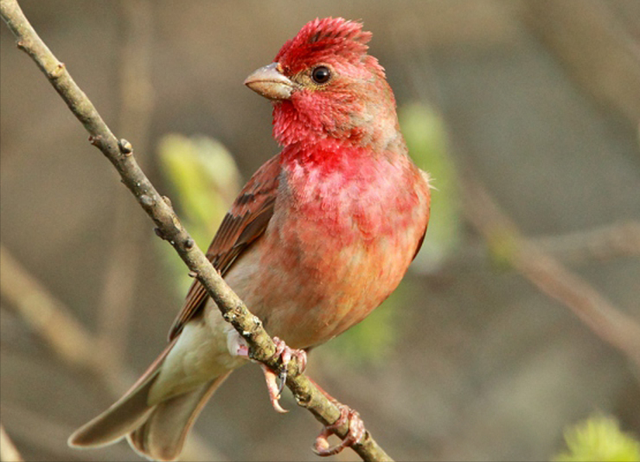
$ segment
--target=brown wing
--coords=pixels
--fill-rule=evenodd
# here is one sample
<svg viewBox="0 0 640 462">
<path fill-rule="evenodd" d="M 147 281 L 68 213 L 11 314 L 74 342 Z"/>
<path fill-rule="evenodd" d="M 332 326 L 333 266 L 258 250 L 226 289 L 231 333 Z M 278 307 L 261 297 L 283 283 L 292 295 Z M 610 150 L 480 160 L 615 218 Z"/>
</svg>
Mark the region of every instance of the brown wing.
<svg viewBox="0 0 640 462">
<path fill-rule="evenodd" d="M 223 220 L 206 254 L 208 258 L 223 277 L 244 250 L 259 238 L 264 232 L 273 214 L 279 179 L 280 170 L 279 155 L 276 155 L 264 164 L 252 177 L 242 190 Z M 188 321 L 198 314 L 204 306 L 208 296 L 206 290 L 196 279 L 188 291 L 185 303 L 174 323 L 169 335 L 169 340 L 174 339 Z"/>
</svg>

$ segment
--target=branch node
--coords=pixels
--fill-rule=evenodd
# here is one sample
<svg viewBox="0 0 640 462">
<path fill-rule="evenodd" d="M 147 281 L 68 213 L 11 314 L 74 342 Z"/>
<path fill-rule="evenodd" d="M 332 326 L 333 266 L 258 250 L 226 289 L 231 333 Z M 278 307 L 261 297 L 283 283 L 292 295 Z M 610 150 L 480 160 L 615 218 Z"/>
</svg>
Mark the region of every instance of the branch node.
<svg viewBox="0 0 640 462">
<path fill-rule="evenodd" d="M 100 135 L 90 135 L 88 139 L 91 145 L 98 147 L 102 140 L 102 136 Z"/>
<path fill-rule="evenodd" d="M 199 274 L 195 271 L 189 271 L 188 274 L 188 276 L 192 278 L 196 278 L 198 275 Z"/>
<path fill-rule="evenodd" d="M 184 245 L 185 249 L 189 250 L 193 248 L 195 244 L 194 240 L 190 238 L 189 238 L 184 241 Z"/>
<path fill-rule="evenodd" d="M 133 150 L 131 143 L 127 140 L 123 138 L 118 141 L 118 146 L 120 150 L 120 151 L 123 155 L 128 156 L 132 154 Z"/>
<path fill-rule="evenodd" d="M 147 207 L 151 207 L 153 204 L 153 199 L 149 196 L 146 194 L 142 194 L 139 198 L 140 203 L 144 206 Z M 136 185 L 139 186 L 139 183 Z M 158 228 L 155 229 L 158 230 Z"/>
<path fill-rule="evenodd" d="M 296 402 L 299 406 L 304 408 L 308 408 L 311 402 L 312 398 L 311 394 L 306 393 L 302 394 L 298 393 L 293 393 L 294 398 Z"/>
<path fill-rule="evenodd" d="M 49 79 L 58 79 L 63 75 L 65 68 L 65 64 L 60 62 L 53 68 L 55 69 L 52 70 L 47 72 L 46 74 Z"/>
<path fill-rule="evenodd" d="M 162 196 L 162 198 L 167 205 L 172 209 L 173 209 L 171 200 L 170 199 L 168 196 Z"/>
</svg>

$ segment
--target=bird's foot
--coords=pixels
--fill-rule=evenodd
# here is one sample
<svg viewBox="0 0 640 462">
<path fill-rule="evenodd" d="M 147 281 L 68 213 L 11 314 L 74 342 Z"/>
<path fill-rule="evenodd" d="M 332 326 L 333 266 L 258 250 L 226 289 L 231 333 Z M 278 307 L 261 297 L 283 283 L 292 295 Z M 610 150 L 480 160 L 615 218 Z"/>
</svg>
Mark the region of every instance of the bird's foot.
<svg viewBox="0 0 640 462">
<path fill-rule="evenodd" d="M 313 449 L 315 453 L 319 456 L 325 457 L 335 455 L 339 453 L 344 449 L 360 442 L 365 434 L 365 426 L 359 415 L 356 411 L 345 405 L 336 402 L 341 414 L 337 421 L 330 425 L 325 426 L 319 435 L 316 439 Z M 336 433 L 339 428 L 348 422 L 348 432 L 345 438 L 336 446 L 330 447 L 328 437 Z"/>
<path fill-rule="evenodd" d="M 232 356 L 237 356 L 245 358 L 250 360 L 249 353 L 249 349 L 247 344 L 244 338 L 229 324 L 226 329 L 227 343 L 227 348 L 229 352 Z"/>
<path fill-rule="evenodd" d="M 287 376 L 288 365 L 293 357 L 297 357 L 300 365 L 300 372 L 305 371 L 307 360 L 307 355 L 305 351 L 288 347 L 285 342 L 277 337 L 273 338 L 276 347 L 276 351 L 273 357 L 280 357 L 280 369 L 277 374 L 271 369 L 264 365 L 262 367 L 268 390 L 271 403 L 275 410 L 280 413 L 284 413 L 288 412 L 280 406 L 279 401 L 281 394 L 286 382 Z M 277 383 L 279 378 L 280 384 Z"/>
</svg>

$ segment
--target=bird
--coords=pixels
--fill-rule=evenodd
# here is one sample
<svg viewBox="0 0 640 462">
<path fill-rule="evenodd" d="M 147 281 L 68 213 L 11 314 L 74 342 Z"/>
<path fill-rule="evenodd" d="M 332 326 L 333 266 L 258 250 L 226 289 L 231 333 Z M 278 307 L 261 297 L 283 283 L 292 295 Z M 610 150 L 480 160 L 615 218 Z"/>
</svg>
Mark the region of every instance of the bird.
<svg viewBox="0 0 640 462">
<path fill-rule="evenodd" d="M 303 361 L 307 350 L 329 341 L 364 319 L 396 289 L 422 244 L 429 220 L 431 195 L 428 174 L 417 167 L 410 158 L 398 122 L 395 97 L 378 60 L 367 52 L 372 35 L 360 22 L 331 17 L 313 19 L 283 45 L 272 62 L 250 74 L 243 84 L 273 103 L 273 136 L 282 150 L 261 166 L 243 187 L 222 222 L 206 254 L 214 267 L 259 319 L 269 334 L 274 336 L 283 361 L 296 354 Z M 170 331 L 168 346 L 121 399 L 70 436 L 69 444 L 74 447 L 100 447 L 126 437 L 134 451 L 153 460 L 175 460 L 180 454 L 186 437 L 202 408 L 231 372 L 249 362 L 246 343 L 225 319 L 197 279 L 188 291 L 185 302 Z M 277 410 L 277 397 L 270 388 L 271 398 Z M 320 448 L 324 455 L 336 452 Z"/>
</svg>

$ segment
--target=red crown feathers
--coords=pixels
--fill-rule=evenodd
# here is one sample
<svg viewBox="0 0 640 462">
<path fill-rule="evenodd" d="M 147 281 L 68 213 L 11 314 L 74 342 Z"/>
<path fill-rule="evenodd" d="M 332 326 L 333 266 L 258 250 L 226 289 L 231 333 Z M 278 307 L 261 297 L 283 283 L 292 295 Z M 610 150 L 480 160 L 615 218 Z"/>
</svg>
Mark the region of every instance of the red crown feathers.
<svg viewBox="0 0 640 462">
<path fill-rule="evenodd" d="M 361 23 L 338 18 L 327 17 L 322 19 L 316 18 L 305 25 L 294 38 L 286 42 L 280 50 L 274 61 L 278 62 L 287 74 L 292 75 L 318 62 L 331 62 L 334 56 L 339 56 L 354 63 L 360 62 L 366 54 L 368 48 L 367 44 L 371 39 L 371 32 L 363 31 Z"/>
</svg>

